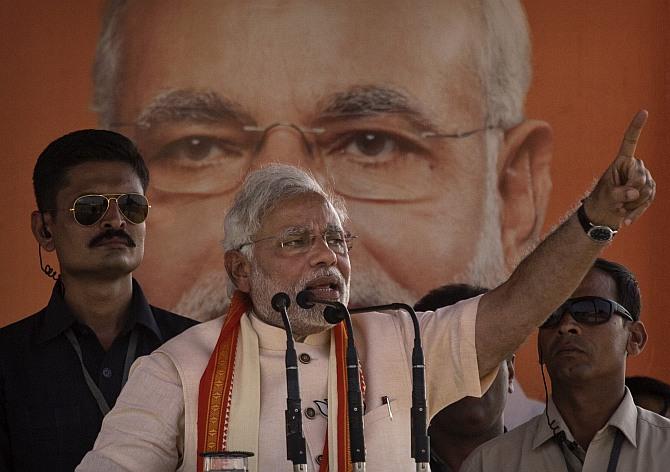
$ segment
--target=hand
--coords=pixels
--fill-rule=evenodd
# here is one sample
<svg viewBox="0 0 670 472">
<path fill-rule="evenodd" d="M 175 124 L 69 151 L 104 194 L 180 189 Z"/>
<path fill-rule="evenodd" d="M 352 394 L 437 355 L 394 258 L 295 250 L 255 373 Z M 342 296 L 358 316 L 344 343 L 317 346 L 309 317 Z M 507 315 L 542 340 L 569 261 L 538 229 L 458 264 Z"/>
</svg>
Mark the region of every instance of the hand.
<svg viewBox="0 0 670 472">
<path fill-rule="evenodd" d="M 641 160 L 635 157 L 635 151 L 639 137 L 648 115 L 647 110 L 640 110 L 628 126 L 617 156 L 597 183 L 594 189 L 584 202 L 585 210 L 588 217 L 593 223 L 618 228 L 623 220 L 624 224 L 629 225 L 635 220 L 651 205 L 656 193 L 656 185 L 649 171 Z"/>
</svg>

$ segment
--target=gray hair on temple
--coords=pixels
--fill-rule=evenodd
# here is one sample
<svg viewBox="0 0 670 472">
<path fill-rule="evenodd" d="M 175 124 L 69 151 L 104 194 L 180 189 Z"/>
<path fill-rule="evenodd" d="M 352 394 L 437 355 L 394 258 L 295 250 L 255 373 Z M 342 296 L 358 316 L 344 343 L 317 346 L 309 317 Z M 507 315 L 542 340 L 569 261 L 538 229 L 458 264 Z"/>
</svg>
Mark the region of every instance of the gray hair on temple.
<svg viewBox="0 0 670 472">
<path fill-rule="evenodd" d="M 263 218 L 276 207 L 278 203 L 285 199 L 305 194 L 316 194 L 321 196 L 332 205 L 342 222 L 346 221 L 347 215 L 345 207 L 341 199 L 327 192 L 310 173 L 298 168 L 286 165 L 272 164 L 249 174 L 224 219 L 224 232 L 223 247 L 225 251 L 237 249 L 243 244 L 250 241 L 260 228 Z M 246 246 L 243 250 L 247 256 L 251 255 L 252 246 Z"/>
</svg>

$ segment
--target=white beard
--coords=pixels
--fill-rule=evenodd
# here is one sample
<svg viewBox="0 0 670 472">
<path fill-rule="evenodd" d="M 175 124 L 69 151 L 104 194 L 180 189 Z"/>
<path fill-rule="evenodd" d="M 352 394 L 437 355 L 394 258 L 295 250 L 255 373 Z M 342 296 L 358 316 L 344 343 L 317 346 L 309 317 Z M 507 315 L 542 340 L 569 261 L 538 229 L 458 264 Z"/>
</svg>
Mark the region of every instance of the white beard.
<svg viewBox="0 0 670 472">
<path fill-rule="evenodd" d="M 271 279 L 258 265 L 252 257 L 252 271 L 250 279 L 251 290 L 250 294 L 254 307 L 254 312 L 261 321 L 271 325 L 284 328 L 280 313 L 271 308 L 271 299 L 277 292 L 285 292 L 292 302 L 287 311 L 295 338 L 300 338 L 329 329 L 332 325 L 326 321 L 323 316 L 324 305 L 315 304 L 311 309 L 301 309 L 295 302 L 297 294 L 304 289 L 311 280 L 321 276 L 334 276 L 338 278 L 342 293 L 339 300 L 346 306 L 349 300 L 349 287 L 348 283 L 338 269 L 333 267 L 318 269 L 311 273 L 304 275 L 294 286 L 288 286 L 280 280 L 276 281 Z"/>
</svg>

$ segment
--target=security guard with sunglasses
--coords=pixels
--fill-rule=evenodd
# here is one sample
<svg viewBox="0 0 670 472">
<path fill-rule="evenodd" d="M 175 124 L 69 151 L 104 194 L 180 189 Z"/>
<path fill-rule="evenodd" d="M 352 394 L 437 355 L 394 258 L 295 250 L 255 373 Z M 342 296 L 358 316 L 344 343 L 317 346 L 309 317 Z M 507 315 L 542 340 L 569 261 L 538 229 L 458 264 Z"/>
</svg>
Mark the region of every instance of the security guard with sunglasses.
<svg viewBox="0 0 670 472">
<path fill-rule="evenodd" d="M 53 141 L 38 158 L 33 177 L 38 210 L 32 213 L 32 231 L 38 243 L 40 268 L 56 281 L 49 304 L 37 313 L 0 330 L 0 471 L 72 471 L 93 445 L 105 414 L 113 407 L 135 359 L 150 353 L 164 342 L 195 324 L 192 320 L 149 305 L 132 273 L 143 260 L 145 223 L 150 207 L 145 194 L 149 179 L 144 161 L 131 141 L 117 133 L 99 130 L 80 130 Z M 55 252 L 60 268 L 60 274 L 42 261 L 42 251 Z"/>
<path fill-rule="evenodd" d="M 465 463 L 461 471 L 546 471 L 593 472 L 634 471 L 657 472 L 666 471 L 670 462 L 670 420 L 653 412 L 635 406 L 631 393 L 625 386 L 626 359 L 642 352 L 648 336 L 640 317 L 640 296 L 638 284 L 632 273 L 622 265 L 598 258 L 573 295 L 554 312 L 539 329 L 538 349 L 543 379 L 545 366 L 551 380 L 552 394 L 548 396 L 545 412 L 507 434 L 488 443 L 476 450 Z"/>
</svg>

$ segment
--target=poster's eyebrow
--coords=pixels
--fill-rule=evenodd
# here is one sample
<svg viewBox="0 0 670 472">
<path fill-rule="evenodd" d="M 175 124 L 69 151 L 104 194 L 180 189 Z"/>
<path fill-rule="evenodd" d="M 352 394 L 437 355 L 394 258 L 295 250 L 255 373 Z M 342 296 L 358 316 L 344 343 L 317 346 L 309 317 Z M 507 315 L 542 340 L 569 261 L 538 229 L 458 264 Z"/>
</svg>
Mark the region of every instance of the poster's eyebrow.
<svg viewBox="0 0 670 472">
<path fill-rule="evenodd" d="M 355 86 L 341 92 L 335 93 L 320 101 L 320 107 L 319 120 L 324 120 L 342 118 L 349 116 L 361 116 L 383 114 L 401 114 L 416 125 L 427 130 L 437 130 L 436 125 L 421 108 L 420 104 L 401 91 L 386 86 L 368 85 L 366 86 Z"/>
<path fill-rule="evenodd" d="M 212 122 L 230 120 L 245 124 L 255 124 L 250 115 L 238 104 L 219 95 L 215 92 L 210 90 L 179 89 L 165 92 L 155 97 L 139 114 L 134 123 L 114 123 L 113 126 L 122 126 L 130 124 L 142 127 L 149 127 L 158 123 L 187 121 L 194 122 Z"/>
</svg>

